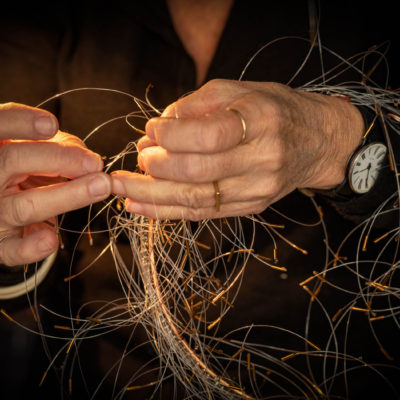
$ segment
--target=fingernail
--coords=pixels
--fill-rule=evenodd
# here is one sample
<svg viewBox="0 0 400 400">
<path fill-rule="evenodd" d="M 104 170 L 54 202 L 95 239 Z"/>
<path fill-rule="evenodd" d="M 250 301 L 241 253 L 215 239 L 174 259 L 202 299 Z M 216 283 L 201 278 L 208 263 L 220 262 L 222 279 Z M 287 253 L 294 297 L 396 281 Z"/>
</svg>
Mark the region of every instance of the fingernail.
<svg viewBox="0 0 400 400">
<path fill-rule="evenodd" d="M 57 123 L 54 117 L 50 116 L 43 116 L 45 117 L 40 117 L 35 120 L 34 122 L 34 126 L 39 135 L 47 138 L 52 136 L 56 133 L 57 127 Z"/>
<path fill-rule="evenodd" d="M 90 194 L 95 197 L 100 197 L 108 195 L 110 191 L 109 184 L 108 180 L 104 177 L 102 176 L 98 176 L 94 178 L 89 182 L 88 189 Z"/>
<path fill-rule="evenodd" d="M 84 158 L 83 163 L 83 167 L 86 171 L 90 173 L 93 172 L 97 172 L 101 170 L 102 168 L 102 164 L 103 164 L 100 156 L 96 155 L 94 155 Z"/>
<path fill-rule="evenodd" d="M 144 208 L 142 204 L 140 203 L 135 202 L 131 201 L 127 201 L 125 205 L 125 208 L 127 212 L 132 213 L 143 214 Z"/>
<path fill-rule="evenodd" d="M 121 181 L 113 176 L 112 177 L 113 193 L 120 195 L 123 195 L 125 191 L 124 186 Z"/>
</svg>

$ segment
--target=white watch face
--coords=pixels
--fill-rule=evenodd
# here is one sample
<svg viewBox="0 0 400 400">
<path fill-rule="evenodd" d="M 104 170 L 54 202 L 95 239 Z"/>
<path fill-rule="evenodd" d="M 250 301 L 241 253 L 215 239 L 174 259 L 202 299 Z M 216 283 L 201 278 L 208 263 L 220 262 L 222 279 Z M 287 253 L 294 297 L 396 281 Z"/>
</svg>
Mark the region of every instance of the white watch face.
<svg viewBox="0 0 400 400">
<path fill-rule="evenodd" d="M 351 162 L 349 170 L 349 182 L 351 189 L 355 192 L 360 194 L 368 192 L 374 185 L 378 176 L 387 152 L 387 147 L 382 143 L 372 143 L 360 149 Z"/>
</svg>

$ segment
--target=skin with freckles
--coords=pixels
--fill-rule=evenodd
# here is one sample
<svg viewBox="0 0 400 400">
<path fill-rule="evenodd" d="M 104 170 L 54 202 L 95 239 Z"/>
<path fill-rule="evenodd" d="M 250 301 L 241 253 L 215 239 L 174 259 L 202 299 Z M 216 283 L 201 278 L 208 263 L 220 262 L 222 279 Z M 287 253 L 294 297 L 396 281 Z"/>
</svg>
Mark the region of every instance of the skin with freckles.
<svg viewBox="0 0 400 400">
<path fill-rule="evenodd" d="M 332 188 L 343 182 L 347 160 L 360 143 L 364 130 L 363 118 L 355 106 L 338 98 L 295 90 L 281 84 L 265 82 L 243 82 L 216 80 L 208 83 L 197 91 L 169 106 L 161 117 L 149 120 L 146 127 L 147 136 L 139 141 L 139 167 L 148 174 L 143 175 L 122 171 L 113 173 L 113 191 L 118 195 L 127 197 L 126 210 L 155 218 L 170 219 L 182 218 L 192 220 L 258 213 L 295 189 L 306 187 L 320 189 Z M 213 182 L 218 180 L 221 197 L 221 209 L 218 213 L 215 208 L 216 198 Z M 243 127 L 239 116 L 226 107 L 239 110 L 247 124 L 246 140 L 242 142 Z"/>
<path fill-rule="evenodd" d="M 111 188 L 110 177 L 101 172 L 102 164 L 100 156 L 90 151 L 77 137 L 58 131 L 58 123 L 55 117 L 48 112 L 19 104 L 7 103 L 0 106 L 0 238 L 4 238 L 0 244 L 0 263 L 11 266 L 39 261 L 54 252 L 58 245 L 56 230 L 56 216 L 71 210 L 77 209 L 108 197 Z"/>
</svg>

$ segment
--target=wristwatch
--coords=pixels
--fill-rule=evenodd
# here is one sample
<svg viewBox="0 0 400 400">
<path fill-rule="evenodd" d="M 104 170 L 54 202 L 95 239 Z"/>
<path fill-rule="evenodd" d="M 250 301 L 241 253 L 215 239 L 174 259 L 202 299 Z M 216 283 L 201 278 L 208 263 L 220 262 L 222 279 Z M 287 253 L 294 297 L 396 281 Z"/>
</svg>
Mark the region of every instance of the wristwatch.
<svg viewBox="0 0 400 400">
<path fill-rule="evenodd" d="M 368 193 L 372 189 L 380 174 L 387 156 L 388 149 L 384 142 L 383 129 L 378 121 L 378 117 L 367 109 L 360 109 L 364 119 L 365 125 L 368 129 L 360 145 L 351 156 L 347 164 L 345 178 L 343 182 L 335 188 L 328 190 L 320 190 L 312 189 L 311 191 L 322 195 L 332 200 L 342 201 L 346 201 L 363 194 Z"/>
<path fill-rule="evenodd" d="M 369 192 L 375 184 L 387 154 L 387 147 L 384 143 L 378 142 L 373 142 L 362 146 L 355 151 L 349 161 L 347 171 L 347 179 L 351 190 L 357 194 L 363 194 Z"/>
</svg>

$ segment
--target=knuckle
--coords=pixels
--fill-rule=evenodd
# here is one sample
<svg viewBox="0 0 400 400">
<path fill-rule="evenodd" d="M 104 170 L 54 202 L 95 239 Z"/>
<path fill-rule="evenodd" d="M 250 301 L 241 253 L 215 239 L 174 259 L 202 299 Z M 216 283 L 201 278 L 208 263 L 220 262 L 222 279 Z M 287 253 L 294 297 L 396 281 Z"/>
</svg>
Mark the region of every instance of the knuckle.
<svg viewBox="0 0 400 400">
<path fill-rule="evenodd" d="M 212 129 L 210 129 L 208 124 L 201 124 L 201 130 L 197 136 L 199 148 L 203 149 L 204 152 L 212 153 L 220 151 L 224 141 L 223 139 L 224 135 L 224 127 L 222 122 L 220 119 L 216 119 L 212 125 Z"/>
<path fill-rule="evenodd" d="M 205 217 L 203 214 L 203 213 L 202 209 L 192 208 L 188 208 L 185 214 L 186 214 L 186 218 L 185 219 L 192 221 L 199 221 L 205 218 Z"/>
<path fill-rule="evenodd" d="M 196 209 L 200 207 L 202 207 L 204 200 L 204 194 L 203 190 L 199 187 L 198 186 L 194 186 L 186 187 L 186 186 L 181 189 L 179 194 L 179 198 L 181 201 L 181 205 Z"/>
<path fill-rule="evenodd" d="M 152 126 L 154 133 L 154 139 L 157 144 L 165 148 L 168 148 L 170 144 L 170 137 L 172 133 L 172 136 L 175 132 L 171 129 L 170 121 L 160 118 L 155 120 Z"/>
<path fill-rule="evenodd" d="M 270 165 L 270 170 L 274 172 L 280 171 L 283 167 L 285 163 L 285 152 L 286 150 L 285 145 L 281 140 L 277 140 L 274 146 L 274 151 L 272 155 L 271 154 Z"/>
<path fill-rule="evenodd" d="M 281 129 L 283 125 L 285 120 L 286 120 L 285 115 L 284 109 L 280 103 L 279 105 L 276 101 L 273 101 L 269 102 L 269 113 L 271 121 L 274 124 L 277 131 L 281 131 Z"/>
<path fill-rule="evenodd" d="M 68 133 L 60 131 L 58 131 L 56 135 L 47 142 L 52 143 L 53 143 L 61 145 L 65 147 L 73 147 L 86 149 L 87 147 L 85 143 L 78 137 L 76 135 L 72 135 Z"/>
<path fill-rule="evenodd" d="M 211 136 L 210 145 L 210 151 L 211 151 L 215 152 L 220 150 L 222 145 L 223 145 L 225 132 L 225 127 L 222 120 L 219 118 L 216 122 L 215 126 L 214 131 Z"/>
<path fill-rule="evenodd" d="M 265 112 L 268 117 L 268 122 L 270 125 L 272 133 L 280 136 L 285 135 L 288 129 L 288 125 L 291 121 L 290 112 L 287 105 L 279 102 L 272 98 L 268 103 Z"/>
<path fill-rule="evenodd" d="M 0 111 L 8 111 L 10 110 L 17 109 L 21 108 L 21 105 L 17 103 L 13 102 L 8 102 L 0 104 Z"/>
<path fill-rule="evenodd" d="M 263 199 L 269 199 L 275 197 L 277 193 L 279 193 L 281 189 L 281 186 L 277 178 L 273 178 L 268 180 L 268 181 L 265 185 L 261 193 Z"/>
<path fill-rule="evenodd" d="M 272 92 L 281 92 L 285 90 L 286 90 L 287 86 L 281 83 L 270 81 L 267 85 L 269 91 Z"/>
<path fill-rule="evenodd" d="M 86 164 L 86 160 L 92 157 L 93 153 L 79 144 L 80 139 L 71 137 L 65 141 L 49 141 L 43 144 L 38 145 L 37 151 L 41 150 L 43 154 L 45 152 L 52 161 L 53 165 L 64 169 L 68 177 L 75 176 L 76 173 L 83 171 L 88 172 L 92 172 L 96 170 L 92 164 Z"/>
<path fill-rule="evenodd" d="M 219 89 L 225 87 L 227 83 L 227 80 L 221 79 L 212 79 L 205 84 L 204 83 L 203 88 L 207 90 L 212 89 L 212 90 L 217 89 Z"/>
<path fill-rule="evenodd" d="M 161 115 L 163 117 L 175 117 L 176 115 L 176 111 L 177 105 L 181 100 L 182 99 L 178 99 L 177 101 L 168 105 L 164 110 Z M 151 118 L 148 122 L 149 123 L 150 121 L 150 124 L 152 120 Z M 146 125 L 146 132 L 147 130 L 147 123 Z"/>
<path fill-rule="evenodd" d="M 180 167 L 183 180 L 186 182 L 196 182 L 201 181 L 201 178 L 205 175 L 206 169 L 204 164 L 204 160 L 199 155 L 193 154 L 189 154 L 191 155 L 182 156 L 181 163 Z"/>
<path fill-rule="evenodd" d="M 282 185 L 279 179 L 276 177 L 270 181 L 269 188 L 270 186 L 270 197 L 275 197 L 282 189 Z"/>
<path fill-rule="evenodd" d="M 288 118 L 287 102 L 275 91 L 266 93 L 258 90 L 251 92 L 244 96 L 243 101 L 244 99 L 243 105 L 248 114 L 252 115 L 255 120 L 264 121 L 268 121 L 269 130 L 273 132 L 280 132 Z"/>
<path fill-rule="evenodd" d="M 33 200 L 20 197 L 17 197 L 13 202 L 11 210 L 11 224 L 18 226 L 22 226 L 26 225 L 30 223 L 35 213 L 35 209 Z"/>
<path fill-rule="evenodd" d="M 198 94 L 200 95 L 202 99 L 205 104 L 212 104 L 220 98 L 221 94 L 232 91 L 232 81 L 227 80 L 223 79 L 212 79 L 206 83 L 198 90 Z"/>
<path fill-rule="evenodd" d="M 76 164 L 77 162 L 81 163 L 84 159 L 80 160 L 80 156 L 82 157 L 84 154 L 78 146 L 72 145 L 71 146 L 65 142 L 47 142 L 46 145 L 47 150 L 54 158 L 56 160 L 60 162 L 65 162 L 69 164 Z"/>
<path fill-rule="evenodd" d="M 16 144 L 12 143 L 13 142 L 9 142 L 4 144 L 0 146 L 0 167 L 2 172 L 9 173 L 15 171 L 21 159 L 22 158 L 17 150 Z"/>
<path fill-rule="evenodd" d="M 246 166 L 246 168 L 249 164 L 247 160 L 243 162 L 244 158 L 240 153 L 241 150 L 238 146 L 230 156 L 224 155 L 224 156 L 217 159 L 217 164 L 218 170 L 223 171 L 233 171 L 237 169 L 241 162 L 242 162 L 241 166 Z"/>
<path fill-rule="evenodd" d="M 259 214 L 261 213 L 267 208 L 268 204 L 268 203 L 264 201 L 260 201 L 256 203 L 255 203 L 253 207 L 251 212 L 254 214 Z"/>
</svg>

